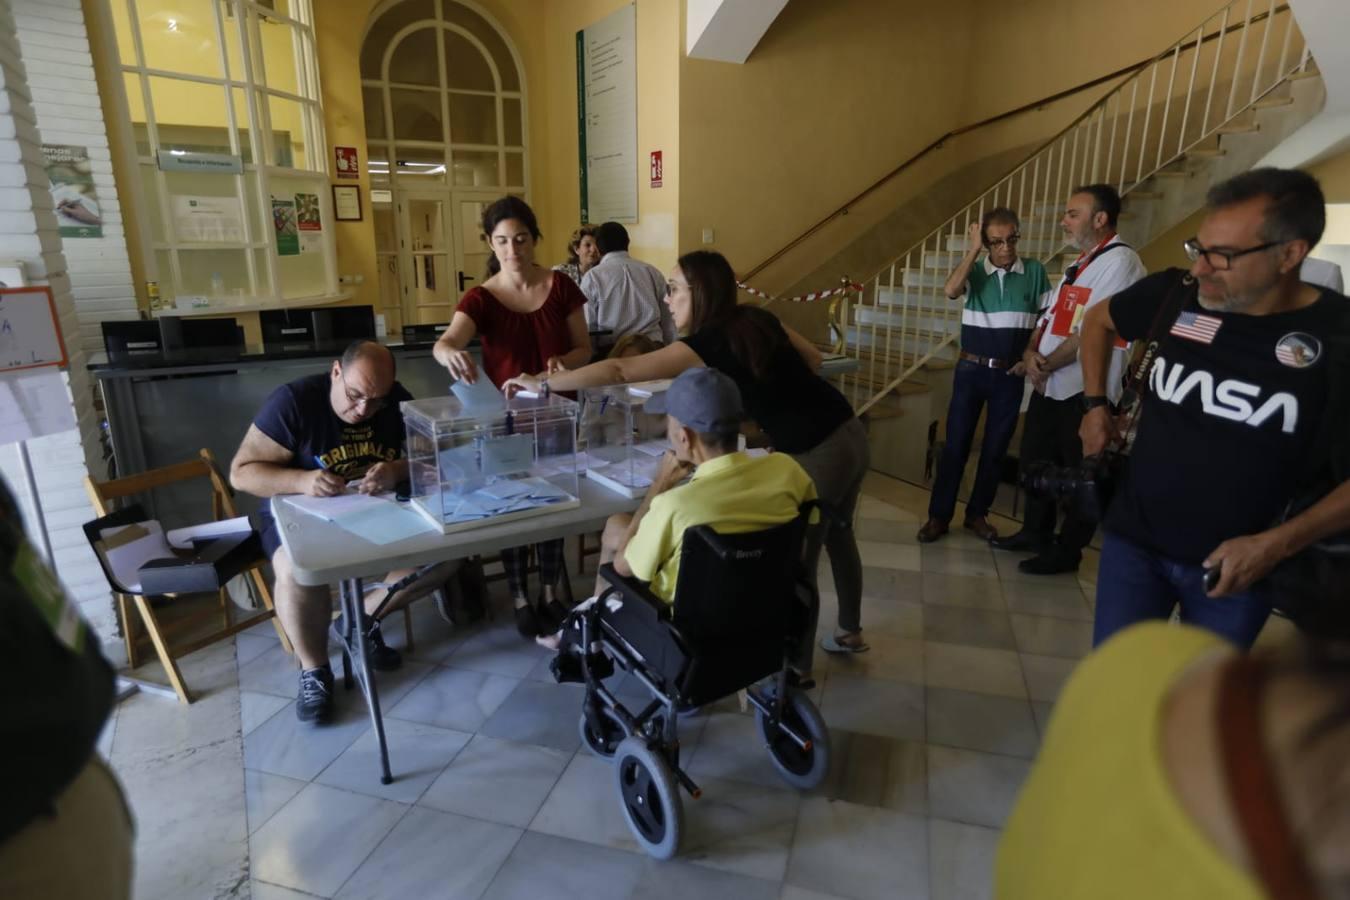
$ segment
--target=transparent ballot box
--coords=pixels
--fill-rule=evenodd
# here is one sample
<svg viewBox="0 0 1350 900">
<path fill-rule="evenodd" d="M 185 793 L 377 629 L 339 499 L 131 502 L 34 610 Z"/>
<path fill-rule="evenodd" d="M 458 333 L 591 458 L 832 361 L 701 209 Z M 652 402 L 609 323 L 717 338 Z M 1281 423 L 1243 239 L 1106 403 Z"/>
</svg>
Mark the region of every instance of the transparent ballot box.
<svg viewBox="0 0 1350 900">
<path fill-rule="evenodd" d="M 583 393 L 580 431 L 587 477 L 607 488 L 631 498 L 643 496 L 657 474 L 662 455 L 671 448 L 667 436 L 665 415 L 648 413 L 644 407 L 653 394 L 663 391 L 670 385 L 668 381 L 612 386 L 587 390 Z"/>
<path fill-rule="evenodd" d="M 447 534 L 489 523 L 493 524 L 579 505 L 576 439 L 578 404 L 562 397 L 504 399 L 497 408 L 467 407 L 454 395 L 403 402 L 413 504 Z"/>
</svg>

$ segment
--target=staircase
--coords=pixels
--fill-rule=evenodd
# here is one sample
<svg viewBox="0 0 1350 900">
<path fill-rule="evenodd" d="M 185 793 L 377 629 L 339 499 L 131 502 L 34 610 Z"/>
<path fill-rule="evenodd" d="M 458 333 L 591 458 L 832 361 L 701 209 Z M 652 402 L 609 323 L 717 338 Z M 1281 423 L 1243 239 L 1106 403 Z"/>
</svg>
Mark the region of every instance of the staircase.
<svg viewBox="0 0 1350 900">
<path fill-rule="evenodd" d="M 879 420 L 896 417 L 955 365 L 963 301 L 947 299 L 941 287 L 967 248 L 966 227 L 996 205 L 1013 208 L 1022 219 L 1020 255 L 1041 259 L 1053 283 L 1079 252 L 1065 245 L 1059 223 L 1066 199 L 1075 185 L 1105 181 L 1118 187 L 1125 202 L 1118 231 L 1139 249 L 1200 209 L 1210 186 L 1250 167 L 1321 109 L 1325 101 L 1322 81 L 1289 8 L 1271 0 L 1233 0 L 1191 32 L 1129 76 L 1058 135 L 922 239 L 867 279 L 863 291 L 843 299 L 831 312 L 834 349 L 857 361 L 855 370 L 834 379 L 859 412 L 870 414 L 875 439 Z M 929 421 L 943 416 L 946 401 L 935 395 L 919 422 L 910 417 L 904 445 L 919 444 Z"/>
</svg>

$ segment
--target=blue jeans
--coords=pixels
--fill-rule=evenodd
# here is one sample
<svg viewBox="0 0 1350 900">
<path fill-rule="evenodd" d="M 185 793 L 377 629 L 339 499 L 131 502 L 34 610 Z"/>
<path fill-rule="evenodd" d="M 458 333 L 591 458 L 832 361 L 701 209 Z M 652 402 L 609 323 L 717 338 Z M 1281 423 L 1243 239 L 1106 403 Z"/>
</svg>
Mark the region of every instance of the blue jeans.
<svg viewBox="0 0 1350 900">
<path fill-rule="evenodd" d="M 1212 598 L 1206 596 L 1203 584 L 1204 568 L 1198 564 L 1178 561 L 1146 549 L 1108 530 L 1104 534 L 1097 585 L 1093 643 L 1095 647 L 1117 632 L 1135 623 L 1150 620 L 1167 620 L 1175 606 L 1180 605 L 1182 621 L 1214 632 L 1246 650 L 1254 643 L 1271 611 L 1272 604 L 1268 589 L 1261 582 L 1241 593 Z"/>
<path fill-rule="evenodd" d="M 982 408 L 987 407 L 987 418 L 977 471 L 966 512 L 967 519 L 986 516 L 997 490 L 1003 461 L 1016 426 L 1023 394 L 1024 378 L 1009 375 L 1005 370 L 992 369 L 962 359 L 956 366 L 946 429 L 946 439 L 931 496 L 929 517 L 944 522 L 950 521 L 954 513 L 957 496 Z"/>
</svg>

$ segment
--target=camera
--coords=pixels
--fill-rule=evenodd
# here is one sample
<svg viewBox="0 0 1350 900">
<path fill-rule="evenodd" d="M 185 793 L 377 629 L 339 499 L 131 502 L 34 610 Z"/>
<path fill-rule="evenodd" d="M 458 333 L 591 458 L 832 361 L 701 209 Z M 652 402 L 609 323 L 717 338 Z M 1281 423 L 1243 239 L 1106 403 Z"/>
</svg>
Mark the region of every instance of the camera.
<svg viewBox="0 0 1350 900">
<path fill-rule="evenodd" d="M 1082 520 L 1093 522 L 1101 522 L 1128 460 L 1125 455 L 1116 451 L 1108 451 L 1099 455 L 1085 458 L 1077 465 L 1061 467 L 1047 461 L 1030 462 L 1024 467 L 1021 482 L 1029 493 L 1063 502 L 1070 512 Z"/>
</svg>

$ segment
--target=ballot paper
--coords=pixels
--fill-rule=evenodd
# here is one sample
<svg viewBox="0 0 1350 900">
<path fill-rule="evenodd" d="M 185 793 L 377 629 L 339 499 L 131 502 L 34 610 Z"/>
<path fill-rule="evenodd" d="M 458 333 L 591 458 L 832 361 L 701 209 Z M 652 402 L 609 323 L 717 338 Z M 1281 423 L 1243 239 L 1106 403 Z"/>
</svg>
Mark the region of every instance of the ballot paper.
<svg viewBox="0 0 1350 900">
<path fill-rule="evenodd" d="M 170 530 L 167 534 L 167 540 L 170 546 L 176 549 L 192 550 L 194 540 L 205 540 L 223 536 L 250 532 L 252 528 L 247 517 L 242 516 L 226 520 L 209 522 L 187 527 Z"/>
<path fill-rule="evenodd" d="M 443 492 L 440 499 L 442 514 L 447 524 L 483 519 L 550 505 L 576 499 L 570 494 L 538 476 L 519 479 L 501 479 L 468 493 Z"/>
<path fill-rule="evenodd" d="M 392 494 L 374 495 L 348 493 L 332 497 L 288 496 L 286 502 L 306 513 L 334 523 L 344 530 L 373 544 L 384 546 L 429 530 L 426 521 L 413 510 L 396 502 Z"/>
<path fill-rule="evenodd" d="M 466 412 L 477 414 L 486 413 L 505 409 L 505 399 L 503 395 L 479 368 L 477 372 L 477 377 L 473 384 L 461 379 L 451 383 L 450 390 L 463 406 Z"/>
<path fill-rule="evenodd" d="M 639 398 L 649 398 L 655 395 L 667 391 L 672 383 L 672 379 L 661 379 L 629 384 L 627 389 L 631 396 Z"/>
</svg>

